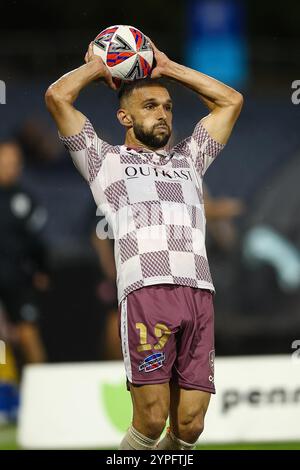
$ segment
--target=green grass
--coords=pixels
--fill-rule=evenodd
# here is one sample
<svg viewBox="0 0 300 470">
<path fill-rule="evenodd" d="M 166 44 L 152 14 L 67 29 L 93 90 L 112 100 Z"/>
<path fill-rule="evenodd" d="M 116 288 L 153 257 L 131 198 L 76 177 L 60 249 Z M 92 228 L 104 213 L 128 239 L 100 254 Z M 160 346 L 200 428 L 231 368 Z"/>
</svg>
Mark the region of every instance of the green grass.
<svg viewBox="0 0 300 470">
<path fill-rule="evenodd" d="M 240 443 L 226 444 L 204 445 L 197 446 L 197 450 L 300 450 L 300 442 L 269 442 L 267 443 Z M 16 441 L 16 426 L 4 426 L 0 428 L 0 450 L 18 450 L 19 448 Z"/>
<path fill-rule="evenodd" d="M 0 450 L 17 450 L 18 446 L 16 440 L 16 427 L 14 426 L 9 425 L 5 426 L 0 426 Z"/>
<path fill-rule="evenodd" d="M 197 450 L 300 450 L 300 442 L 269 442 L 263 443 L 239 443 L 227 444 L 205 445 L 201 445 L 197 447 Z"/>
</svg>

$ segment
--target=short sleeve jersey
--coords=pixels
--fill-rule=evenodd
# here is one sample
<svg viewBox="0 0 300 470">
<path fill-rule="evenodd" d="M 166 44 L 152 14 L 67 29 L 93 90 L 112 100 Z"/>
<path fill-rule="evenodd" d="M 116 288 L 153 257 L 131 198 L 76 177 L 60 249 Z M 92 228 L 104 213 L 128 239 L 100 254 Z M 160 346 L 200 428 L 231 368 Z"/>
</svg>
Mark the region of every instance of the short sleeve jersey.
<svg viewBox="0 0 300 470">
<path fill-rule="evenodd" d="M 59 136 L 69 151 L 76 167 L 88 183 L 99 210 L 106 217 L 115 239 L 115 258 L 117 273 L 118 302 L 120 303 L 129 293 L 144 286 L 156 284 L 177 284 L 214 291 L 205 246 L 205 217 L 203 201 L 202 181 L 204 173 L 222 149 L 224 145 L 217 142 L 210 136 L 201 122 L 197 124 L 191 136 L 168 150 L 160 150 L 156 152 L 142 148 L 130 148 L 124 145 L 112 146 L 98 137 L 91 122 L 87 118 L 80 134 L 67 137 Z"/>
</svg>

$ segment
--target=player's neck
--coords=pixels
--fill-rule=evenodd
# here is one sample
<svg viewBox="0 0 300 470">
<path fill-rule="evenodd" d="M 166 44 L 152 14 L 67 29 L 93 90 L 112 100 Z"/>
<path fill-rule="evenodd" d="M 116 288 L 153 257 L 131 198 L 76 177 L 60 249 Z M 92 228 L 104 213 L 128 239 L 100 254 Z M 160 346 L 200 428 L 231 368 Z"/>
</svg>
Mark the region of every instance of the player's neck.
<svg viewBox="0 0 300 470">
<path fill-rule="evenodd" d="M 165 147 L 158 148 L 154 148 L 147 145 L 146 145 L 137 139 L 132 136 L 128 135 L 127 135 L 125 139 L 125 141 L 124 145 L 127 147 L 135 149 L 143 149 L 148 150 L 154 152 L 165 150 Z"/>
</svg>

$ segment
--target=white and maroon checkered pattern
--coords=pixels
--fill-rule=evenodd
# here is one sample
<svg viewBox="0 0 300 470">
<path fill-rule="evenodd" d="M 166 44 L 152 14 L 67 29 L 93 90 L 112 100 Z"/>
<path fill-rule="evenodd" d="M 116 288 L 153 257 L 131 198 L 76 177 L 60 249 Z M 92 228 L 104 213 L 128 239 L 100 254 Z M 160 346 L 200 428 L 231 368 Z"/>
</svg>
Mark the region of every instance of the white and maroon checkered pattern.
<svg viewBox="0 0 300 470">
<path fill-rule="evenodd" d="M 112 146 L 98 138 L 88 118 L 81 132 L 77 135 L 67 137 L 59 136 L 68 149 L 77 168 L 89 183 L 97 206 L 110 223 L 115 239 L 115 255 L 117 271 L 118 297 L 119 303 L 132 291 L 147 285 L 169 283 L 214 290 L 211 278 L 205 247 L 205 220 L 203 204 L 202 179 L 206 170 L 224 146 L 211 139 L 201 122 L 197 124 L 192 135 L 168 151 L 161 150 L 157 153 L 142 149 L 134 149 L 123 146 Z"/>
</svg>

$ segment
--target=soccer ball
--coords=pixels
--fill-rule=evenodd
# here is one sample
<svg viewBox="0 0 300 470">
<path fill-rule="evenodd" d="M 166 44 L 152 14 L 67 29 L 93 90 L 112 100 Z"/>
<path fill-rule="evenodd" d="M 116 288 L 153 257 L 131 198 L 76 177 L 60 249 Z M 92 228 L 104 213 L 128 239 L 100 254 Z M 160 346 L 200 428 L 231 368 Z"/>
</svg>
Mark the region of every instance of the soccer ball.
<svg viewBox="0 0 300 470">
<path fill-rule="evenodd" d="M 121 80 L 130 81 L 147 77 L 151 73 L 153 61 L 153 50 L 149 41 L 143 33 L 133 26 L 121 25 L 115 25 L 107 28 L 98 34 L 93 43 L 93 50 L 94 54 L 100 56 L 109 69 L 113 77 Z"/>
</svg>

